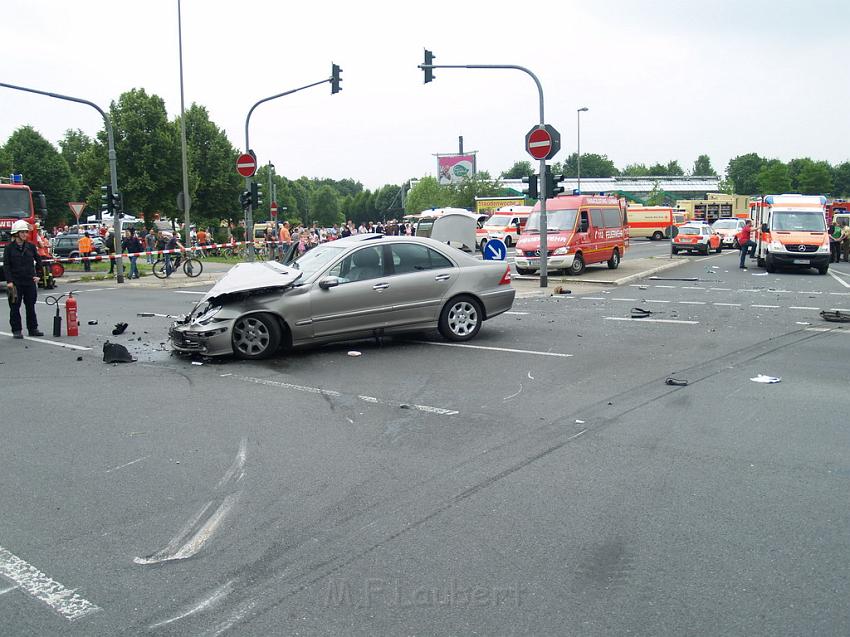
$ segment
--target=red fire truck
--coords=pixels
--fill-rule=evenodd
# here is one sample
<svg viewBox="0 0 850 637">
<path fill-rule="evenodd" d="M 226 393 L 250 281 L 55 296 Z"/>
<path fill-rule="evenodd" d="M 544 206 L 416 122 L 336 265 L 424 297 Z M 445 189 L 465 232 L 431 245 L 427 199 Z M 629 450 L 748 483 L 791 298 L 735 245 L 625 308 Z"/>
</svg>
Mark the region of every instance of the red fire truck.
<svg viewBox="0 0 850 637">
<path fill-rule="evenodd" d="M 31 190 L 24 182 L 21 174 L 14 174 L 7 178 L 0 177 L 0 278 L 4 279 L 2 257 L 5 246 L 11 241 L 11 227 L 15 221 L 23 219 L 29 223 L 31 230 L 28 240 L 36 244 L 36 223 L 37 219 L 35 202 L 37 206 L 38 215 L 43 220 L 46 216 L 46 200 L 43 193 Z"/>
</svg>

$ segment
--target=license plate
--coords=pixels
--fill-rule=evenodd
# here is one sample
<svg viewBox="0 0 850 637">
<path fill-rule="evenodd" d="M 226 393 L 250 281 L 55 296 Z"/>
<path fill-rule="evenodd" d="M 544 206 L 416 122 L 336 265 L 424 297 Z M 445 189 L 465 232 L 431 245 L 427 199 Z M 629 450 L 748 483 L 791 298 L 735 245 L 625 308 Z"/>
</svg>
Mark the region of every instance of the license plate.
<svg viewBox="0 0 850 637">
<path fill-rule="evenodd" d="M 810 260 L 804 259 L 793 259 L 793 264 L 805 265 L 809 265 L 810 264 Z"/>
<path fill-rule="evenodd" d="M 539 266 L 540 262 L 540 258 L 527 258 L 528 262 L 530 266 Z"/>
</svg>

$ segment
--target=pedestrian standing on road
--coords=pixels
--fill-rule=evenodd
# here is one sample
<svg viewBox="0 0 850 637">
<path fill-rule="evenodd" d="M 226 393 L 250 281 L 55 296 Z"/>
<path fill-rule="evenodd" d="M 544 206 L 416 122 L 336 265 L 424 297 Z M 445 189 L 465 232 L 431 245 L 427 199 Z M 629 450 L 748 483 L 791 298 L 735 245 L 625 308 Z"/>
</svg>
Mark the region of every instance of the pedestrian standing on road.
<svg viewBox="0 0 850 637">
<path fill-rule="evenodd" d="M 755 255 L 756 243 L 751 239 L 752 227 L 751 222 L 747 220 L 744 227 L 741 230 L 736 236 L 739 244 L 740 252 L 740 261 L 739 268 L 746 270 L 746 258 L 749 251 L 751 257 Z"/>
<path fill-rule="evenodd" d="M 841 247 L 842 251 L 843 259 L 846 262 L 850 262 L 850 225 L 848 225 L 847 221 L 841 221 L 842 235 Z"/>
<path fill-rule="evenodd" d="M 145 238 L 145 242 L 146 250 L 148 253 L 146 256 L 148 264 L 152 265 L 155 261 L 154 256 L 152 253 L 157 247 L 157 238 L 156 234 L 153 229 L 150 229 L 147 234 Z"/>
<path fill-rule="evenodd" d="M 136 279 L 140 278 L 137 266 L 137 260 L 138 256 L 133 253 L 141 253 L 144 249 L 140 240 L 136 235 L 134 230 L 130 229 L 122 247 L 129 254 L 130 266 L 130 270 L 129 279 L 137 278 Z"/>
<path fill-rule="evenodd" d="M 843 232 L 840 226 L 834 221 L 832 221 L 828 229 L 830 240 L 830 263 L 836 263 L 840 261 L 841 249 L 841 241 L 843 237 Z"/>
<path fill-rule="evenodd" d="M 81 257 L 89 257 L 93 251 L 93 242 L 87 231 L 84 235 L 79 238 L 78 243 L 78 252 Z M 88 258 L 84 258 L 83 262 L 84 272 L 91 272 L 91 262 Z"/>
<path fill-rule="evenodd" d="M 111 228 L 106 235 L 105 243 L 109 257 L 110 264 L 109 275 L 114 275 L 115 255 L 115 239 L 114 232 Z"/>
<path fill-rule="evenodd" d="M 30 230 L 27 222 L 23 220 L 14 221 L 11 230 L 12 240 L 5 246 L 3 259 L 7 292 L 9 296 L 11 330 L 15 339 L 23 339 L 22 322 L 20 313 L 21 303 L 25 306 L 27 328 L 29 336 L 36 337 L 45 335 L 39 330 L 35 307 L 37 296 L 37 285 L 38 281 L 37 270 L 43 267 L 41 259 L 34 244 L 26 240 Z"/>
</svg>

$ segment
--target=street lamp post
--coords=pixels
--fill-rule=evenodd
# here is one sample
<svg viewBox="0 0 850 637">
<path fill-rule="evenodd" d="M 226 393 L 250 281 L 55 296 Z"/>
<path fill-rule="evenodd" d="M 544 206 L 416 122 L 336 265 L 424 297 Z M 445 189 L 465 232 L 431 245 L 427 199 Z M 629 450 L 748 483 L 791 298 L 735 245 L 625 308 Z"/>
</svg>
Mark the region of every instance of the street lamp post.
<svg viewBox="0 0 850 637">
<path fill-rule="evenodd" d="M 181 114 L 180 118 L 181 122 L 180 130 L 181 138 L 182 184 L 183 185 L 182 200 L 184 212 L 184 244 L 187 248 L 191 248 L 190 212 L 191 200 L 189 193 L 189 181 L 187 151 L 184 99 L 183 65 L 182 46 L 182 23 L 181 0 L 177 1 L 178 14 L 179 69 L 180 77 L 180 104 Z"/>
<path fill-rule="evenodd" d="M 581 159 L 580 136 L 580 114 L 589 110 L 587 106 L 581 108 L 577 109 L 577 188 L 579 195 L 581 192 Z"/>
</svg>

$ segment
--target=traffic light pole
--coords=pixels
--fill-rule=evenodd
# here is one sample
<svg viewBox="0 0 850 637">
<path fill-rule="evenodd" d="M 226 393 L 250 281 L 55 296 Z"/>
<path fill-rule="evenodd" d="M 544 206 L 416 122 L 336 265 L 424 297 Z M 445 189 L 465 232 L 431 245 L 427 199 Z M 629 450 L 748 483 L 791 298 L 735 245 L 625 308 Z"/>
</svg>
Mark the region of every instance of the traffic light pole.
<svg viewBox="0 0 850 637">
<path fill-rule="evenodd" d="M 328 78 L 301 87 L 270 96 L 257 101 L 249 110 L 246 118 L 245 127 L 245 152 L 251 153 L 249 139 L 249 125 L 251 116 L 254 111 L 260 104 L 298 92 L 312 87 L 331 82 L 333 78 Z M 257 202 L 252 202 L 247 208 L 245 215 L 245 225 L 247 253 L 246 260 L 250 262 L 254 261 L 255 255 L 253 237 L 253 209 Z M 250 191 L 251 177 L 245 177 L 245 189 Z"/>
<path fill-rule="evenodd" d="M 547 193 L 545 176 L 546 168 L 546 160 L 541 158 L 539 167 L 540 223 L 540 287 L 546 288 L 548 284 L 548 228 L 546 206 L 548 193 Z M 527 74 L 533 79 L 537 87 L 539 99 L 539 118 L 541 127 L 545 125 L 544 110 L 544 97 L 541 83 L 535 74 L 527 68 L 516 65 L 446 65 L 422 64 L 418 67 L 423 70 L 440 68 L 473 69 L 505 69 L 518 70 Z"/>
<path fill-rule="evenodd" d="M 70 96 L 23 87 L 4 83 L 0 83 L 0 87 L 23 91 L 87 105 L 95 109 L 103 117 L 107 133 L 109 167 L 110 171 L 110 181 L 113 192 L 118 193 L 117 174 L 117 165 L 113 131 L 109 116 L 96 104 L 87 100 Z M 113 218 L 114 226 L 114 239 L 116 243 L 115 259 L 116 273 L 116 283 L 124 283 L 120 243 L 121 239 L 121 221 L 120 214 L 115 214 Z"/>
</svg>

